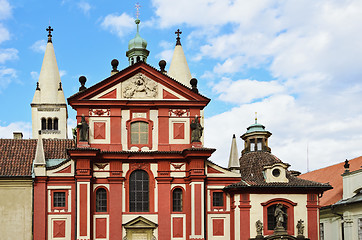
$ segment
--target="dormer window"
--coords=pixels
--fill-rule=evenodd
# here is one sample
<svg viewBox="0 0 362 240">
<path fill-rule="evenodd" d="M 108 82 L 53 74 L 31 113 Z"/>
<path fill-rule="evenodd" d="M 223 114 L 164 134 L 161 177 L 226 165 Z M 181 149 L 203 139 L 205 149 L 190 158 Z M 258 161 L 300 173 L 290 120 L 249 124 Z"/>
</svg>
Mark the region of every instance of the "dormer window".
<svg viewBox="0 0 362 240">
<path fill-rule="evenodd" d="M 280 163 L 276 163 L 270 166 L 265 166 L 264 169 L 264 176 L 267 183 L 276 182 L 282 182 L 286 183 L 289 182 L 289 181 L 286 175 L 287 169 L 289 166 L 288 164 Z"/>
</svg>

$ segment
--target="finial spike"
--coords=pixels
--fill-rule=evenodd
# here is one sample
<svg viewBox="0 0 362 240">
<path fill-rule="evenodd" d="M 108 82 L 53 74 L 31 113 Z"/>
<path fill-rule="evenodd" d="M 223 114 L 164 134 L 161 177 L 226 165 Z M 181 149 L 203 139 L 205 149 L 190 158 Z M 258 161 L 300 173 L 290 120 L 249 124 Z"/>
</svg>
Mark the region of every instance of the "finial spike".
<svg viewBox="0 0 362 240">
<path fill-rule="evenodd" d="M 177 39 L 176 44 L 177 45 L 181 45 L 180 38 L 180 34 L 181 34 L 183 33 L 179 30 L 181 29 L 176 29 L 178 30 L 174 33 L 177 35 L 176 41 Z"/>
<path fill-rule="evenodd" d="M 257 124 L 257 112 L 255 112 L 255 124 Z"/>
<path fill-rule="evenodd" d="M 50 25 L 46 30 L 47 32 L 48 30 L 48 42 L 52 42 L 52 36 L 51 32 L 53 31 L 53 27 L 52 29 Z"/>
<path fill-rule="evenodd" d="M 140 15 L 140 10 L 138 10 L 142 7 L 141 6 L 138 2 L 135 4 L 136 12 L 136 18 L 138 19 Z"/>
</svg>

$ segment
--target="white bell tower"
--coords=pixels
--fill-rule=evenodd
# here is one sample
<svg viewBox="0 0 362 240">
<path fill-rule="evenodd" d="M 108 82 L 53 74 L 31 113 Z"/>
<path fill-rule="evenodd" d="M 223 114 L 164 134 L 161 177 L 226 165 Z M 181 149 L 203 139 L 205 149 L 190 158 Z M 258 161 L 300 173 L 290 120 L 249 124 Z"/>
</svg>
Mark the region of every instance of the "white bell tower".
<svg viewBox="0 0 362 240">
<path fill-rule="evenodd" d="M 67 139 L 67 107 L 62 86 L 54 50 L 51 33 L 53 30 L 50 26 L 46 29 L 49 33 L 48 36 L 48 40 L 40 73 L 35 93 L 31 104 L 32 114 L 32 137 L 37 139 L 39 135 L 39 130 L 41 130 L 42 138 L 52 138 Z"/>
</svg>

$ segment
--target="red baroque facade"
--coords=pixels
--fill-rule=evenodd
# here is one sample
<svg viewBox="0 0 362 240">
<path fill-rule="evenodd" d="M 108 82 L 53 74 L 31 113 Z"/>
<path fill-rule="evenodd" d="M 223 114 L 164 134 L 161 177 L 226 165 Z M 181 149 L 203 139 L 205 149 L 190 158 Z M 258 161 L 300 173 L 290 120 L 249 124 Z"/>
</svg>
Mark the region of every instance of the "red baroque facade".
<svg viewBox="0 0 362 240">
<path fill-rule="evenodd" d="M 202 138 L 197 142 L 191 142 L 192 132 L 191 125 L 197 116 L 203 126 L 203 110 L 210 100 L 202 95 L 172 79 L 162 71 L 157 70 L 143 62 L 138 62 L 100 82 L 71 96 L 68 100 L 69 105 L 76 110 L 78 126 L 84 116 L 86 124 L 86 139 L 82 139 L 78 130 L 75 148 L 66 148 L 67 158 L 47 157 L 46 163 L 34 162 L 34 239 L 77 240 L 127 240 L 136 239 L 185 240 L 218 239 L 245 240 L 256 237 L 257 233 L 255 223 L 258 219 L 263 222 L 262 235 L 273 235 L 275 223 L 269 211 L 274 211 L 276 204 L 282 204 L 288 216 L 285 225 L 287 235 L 296 236 L 298 231 L 295 225 L 301 218 L 306 226 L 303 234 L 310 239 L 318 240 L 318 194 L 329 188 L 329 186 L 299 179 L 287 170 L 288 165 L 283 163 L 270 153 L 267 143 L 270 132 L 250 131 L 243 137 L 246 145 L 240 160 L 240 169 L 226 169 L 207 160 L 215 150 L 203 147 Z M 256 123 L 255 128 L 261 127 Z"/>
</svg>

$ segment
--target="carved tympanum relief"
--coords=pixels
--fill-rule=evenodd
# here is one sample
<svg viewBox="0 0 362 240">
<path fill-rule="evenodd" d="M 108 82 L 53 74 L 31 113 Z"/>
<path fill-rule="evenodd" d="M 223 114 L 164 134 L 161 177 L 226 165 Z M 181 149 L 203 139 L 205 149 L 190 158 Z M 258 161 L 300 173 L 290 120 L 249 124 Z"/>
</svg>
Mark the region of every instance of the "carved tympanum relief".
<svg viewBox="0 0 362 240">
<path fill-rule="evenodd" d="M 151 79 L 140 73 L 139 73 L 134 76 L 123 83 L 123 97 L 125 98 L 134 99 L 155 98 L 156 98 L 158 94 L 157 83 Z"/>
</svg>

